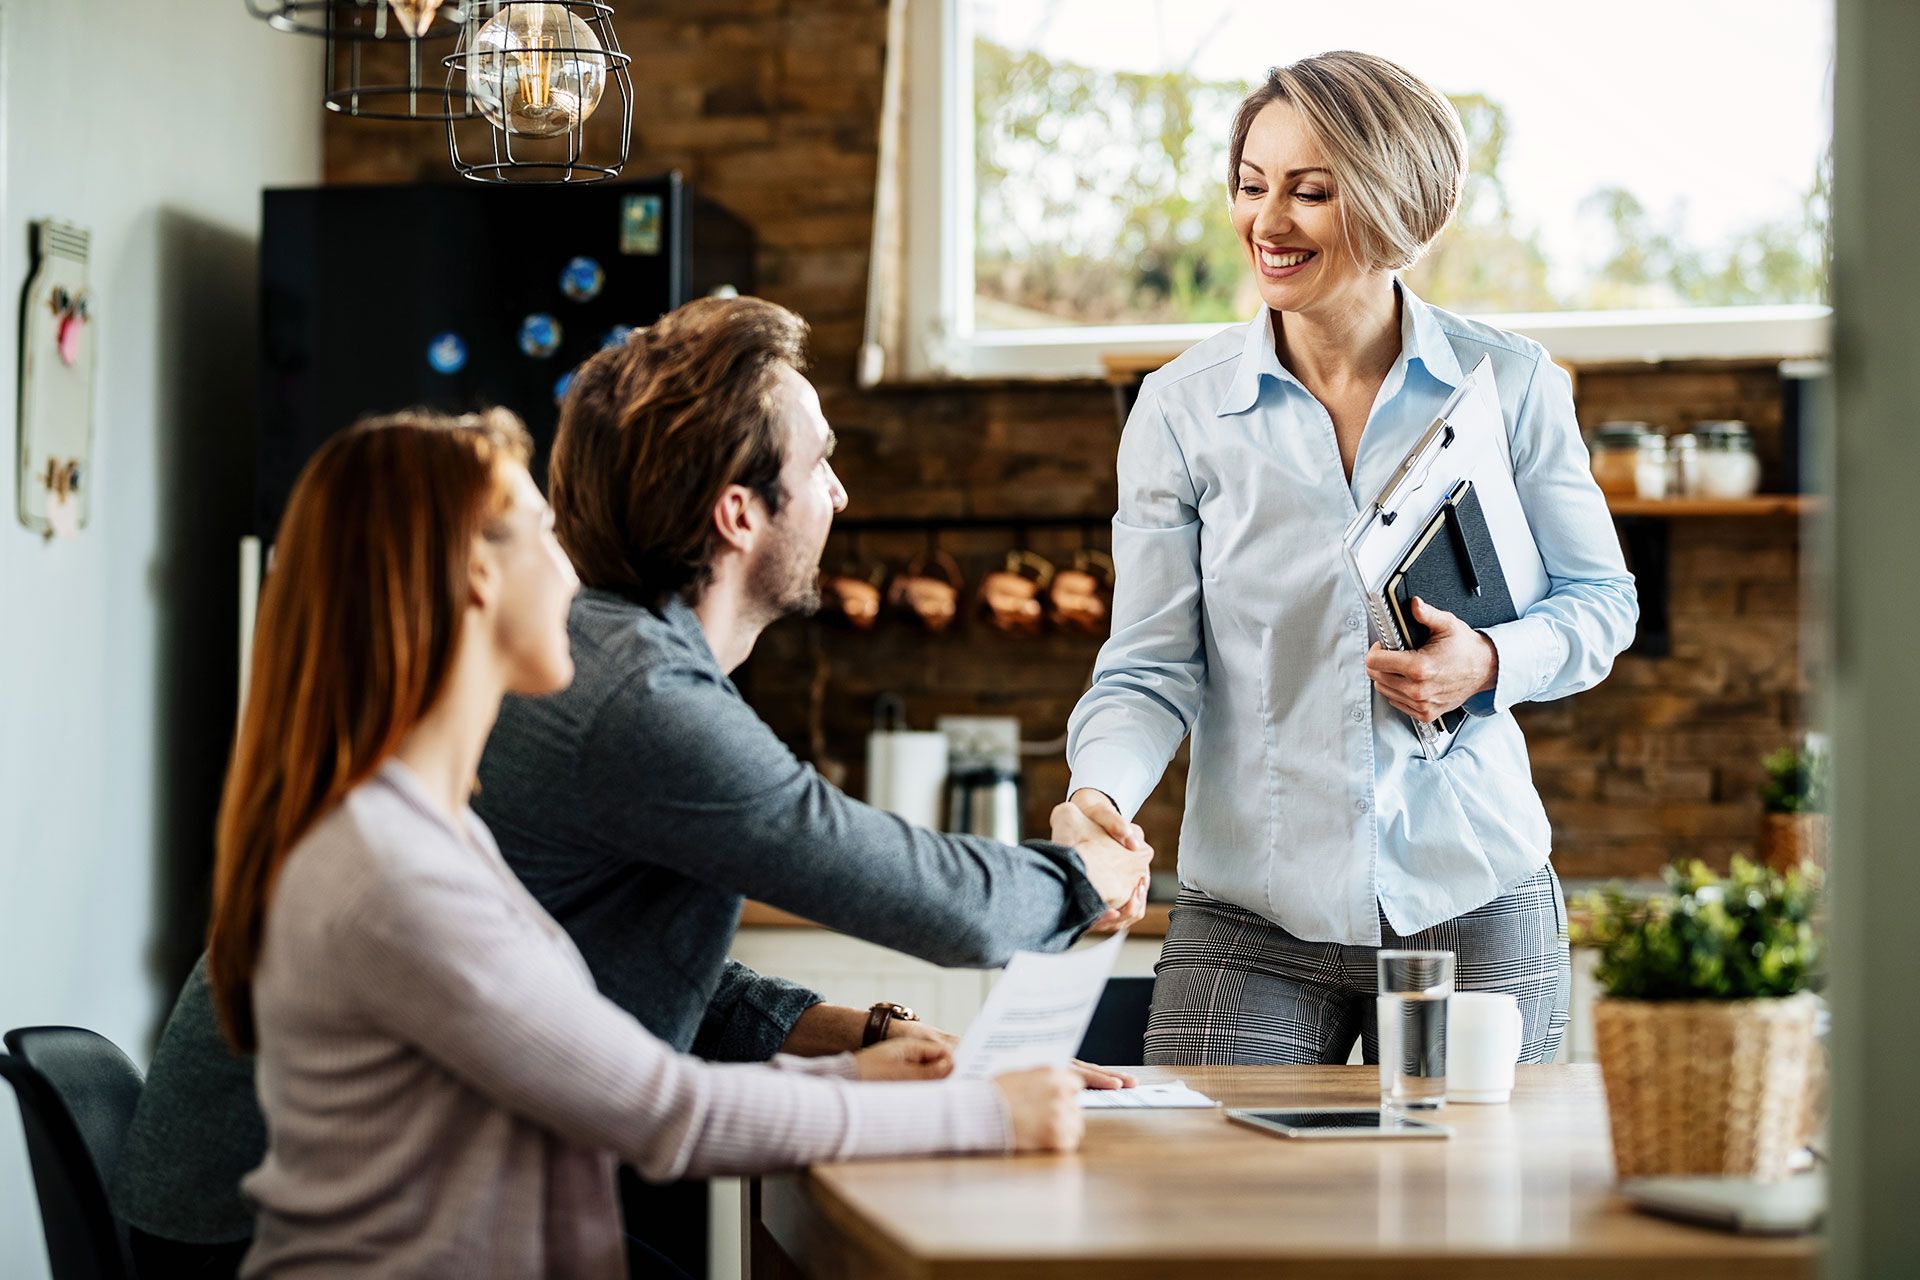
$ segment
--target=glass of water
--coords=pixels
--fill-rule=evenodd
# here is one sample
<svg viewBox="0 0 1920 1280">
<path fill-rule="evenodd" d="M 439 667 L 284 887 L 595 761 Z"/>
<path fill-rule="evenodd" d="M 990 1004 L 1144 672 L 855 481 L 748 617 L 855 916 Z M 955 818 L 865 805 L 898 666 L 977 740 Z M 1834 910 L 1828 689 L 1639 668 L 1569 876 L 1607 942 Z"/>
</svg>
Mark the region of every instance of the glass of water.
<svg viewBox="0 0 1920 1280">
<path fill-rule="evenodd" d="M 1377 1017 L 1382 1108 L 1424 1109 L 1444 1106 L 1446 1093 L 1446 1041 L 1448 1001 L 1453 991 L 1455 955 L 1449 951 L 1381 950 L 1377 955 Z"/>
</svg>

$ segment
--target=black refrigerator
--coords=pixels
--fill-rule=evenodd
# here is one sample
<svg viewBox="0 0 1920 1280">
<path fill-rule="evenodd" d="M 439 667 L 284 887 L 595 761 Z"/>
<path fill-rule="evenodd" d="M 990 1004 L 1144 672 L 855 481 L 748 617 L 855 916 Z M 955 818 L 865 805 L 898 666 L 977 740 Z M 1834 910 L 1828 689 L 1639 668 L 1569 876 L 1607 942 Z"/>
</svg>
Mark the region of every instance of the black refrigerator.
<svg viewBox="0 0 1920 1280">
<path fill-rule="evenodd" d="M 264 192 L 260 264 L 261 336 L 253 532 L 269 543 L 300 468 L 327 437 L 364 415 L 417 406 L 460 412 L 497 404 L 523 417 L 535 440 L 534 475 L 542 484 L 561 393 L 573 368 L 632 327 L 646 325 L 685 301 L 723 288 L 752 293 L 753 237 L 741 219 L 692 192 L 677 172 L 655 178 L 586 187 L 485 187 L 474 185 L 333 186 Z"/>
</svg>

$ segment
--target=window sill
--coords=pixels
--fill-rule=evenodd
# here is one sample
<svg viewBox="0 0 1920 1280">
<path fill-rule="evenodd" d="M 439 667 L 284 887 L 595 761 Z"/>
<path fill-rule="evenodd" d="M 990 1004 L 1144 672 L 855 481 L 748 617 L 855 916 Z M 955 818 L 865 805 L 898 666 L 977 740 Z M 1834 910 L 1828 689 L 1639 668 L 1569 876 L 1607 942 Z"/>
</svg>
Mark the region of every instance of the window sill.
<svg viewBox="0 0 1920 1280">
<path fill-rule="evenodd" d="M 1708 308 L 1661 311 L 1536 313 L 1476 316 L 1472 318 L 1540 341 L 1561 364 L 1644 363 L 1679 360 L 1791 359 L 1825 357 L 1830 343 L 1830 308 L 1816 305 Z M 1108 362 L 1130 367 L 1157 358 L 1168 359 L 1230 326 L 1217 324 L 1097 326 L 979 332 L 950 345 L 952 368 L 940 378 L 957 382 L 1095 379 L 1110 376 Z"/>
</svg>

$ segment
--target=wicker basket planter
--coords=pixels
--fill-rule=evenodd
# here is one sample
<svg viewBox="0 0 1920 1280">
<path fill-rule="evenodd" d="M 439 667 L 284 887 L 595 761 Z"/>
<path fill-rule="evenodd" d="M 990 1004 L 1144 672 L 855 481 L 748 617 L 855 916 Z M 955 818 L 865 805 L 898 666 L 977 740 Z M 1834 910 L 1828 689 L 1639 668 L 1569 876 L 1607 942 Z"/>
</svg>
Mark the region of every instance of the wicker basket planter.
<svg viewBox="0 0 1920 1280">
<path fill-rule="evenodd" d="M 1806 993 L 1782 998 L 1735 1001 L 1648 1001 L 1606 998 L 1596 1001 L 1593 1014 L 1596 1043 L 1605 1082 L 1616 1170 L 1620 1178 L 1688 1174 L 1741 1176 L 1774 1181 L 1787 1175 L 1789 1157 L 1803 1144 L 1816 1072 L 1815 1003 Z"/>
<path fill-rule="evenodd" d="M 1762 816 L 1758 854 L 1762 863 L 1771 869 L 1782 872 L 1805 864 L 1822 867 L 1826 864 L 1827 840 L 1827 819 L 1825 814 L 1816 812 L 1788 813 L 1769 812 Z"/>
</svg>

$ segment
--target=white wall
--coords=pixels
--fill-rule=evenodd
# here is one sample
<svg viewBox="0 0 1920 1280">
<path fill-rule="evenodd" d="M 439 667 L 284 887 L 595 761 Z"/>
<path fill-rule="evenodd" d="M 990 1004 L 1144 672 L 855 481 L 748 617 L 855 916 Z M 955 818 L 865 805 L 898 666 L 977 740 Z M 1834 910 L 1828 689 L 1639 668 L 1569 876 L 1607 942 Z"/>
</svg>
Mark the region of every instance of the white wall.
<svg viewBox="0 0 1920 1280">
<path fill-rule="evenodd" d="M 0 0 L 0 500 L 0 967 L 0 1027 L 73 1022 L 105 1033 L 143 1065 L 181 963 L 189 962 L 204 891 L 209 815 L 232 711 L 233 541 L 245 517 L 254 377 L 255 243 L 262 186 L 318 182 L 320 170 L 320 50 L 310 39 L 271 32 L 236 0 Z M 15 518 L 19 299 L 29 267 L 27 223 L 51 215 L 92 230 L 92 285 L 99 344 L 92 522 L 78 543 L 44 544 Z M 45 1255 L 13 1098 L 0 1096 L 0 1275 L 45 1276 Z"/>
</svg>

